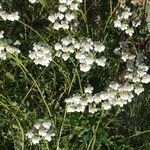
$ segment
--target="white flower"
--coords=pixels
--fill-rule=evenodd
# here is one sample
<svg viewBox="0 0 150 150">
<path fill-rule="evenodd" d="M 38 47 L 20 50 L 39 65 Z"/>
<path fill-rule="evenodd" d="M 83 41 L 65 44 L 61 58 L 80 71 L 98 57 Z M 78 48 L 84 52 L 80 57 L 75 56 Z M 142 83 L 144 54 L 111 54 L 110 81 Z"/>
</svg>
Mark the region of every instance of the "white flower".
<svg viewBox="0 0 150 150">
<path fill-rule="evenodd" d="M 29 56 L 32 60 L 36 58 L 36 54 L 33 52 L 29 51 Z"/>
<path fill-rule="evenodd" d="M 92 65 L 94 61 L 94 58 L 92 56 L 88 56 L 85 58 L 85 62 L 89 65 Z"/>
<path fill-rule="evenodd" d="M 66 53 L 62 54 L 62 57 L 64 60 L 65 61 L 69 59 L 70 55 L 69 53 Z"/>
<path fill-rule="evenodd" d="M 88 94 L 86 95 L 87 101 L 88 103 L 92 103 L 94 100 L 92 94 Z"/>
<path fill-rule="evenodd" d="M 51 14 L 53 15 L 49 15 L 48 20 L 53 23 L 55 22 L 58 16 L 56 15 L 58 14 Z"/>
<path fill-rule="evenodd" d="M 107 92 L 101 92 L 100 97 L 101 100 L 108 100 L 109 98 L 109 93 Z"/>
<path fill-rule="evenodd" d="M 132 12 L 126 11 L 125 10 L 122 14 L 122 16 L 124 19 L 128 19 L 132 14 Z"/>
<path fill-rule="evenodd" d="M 45 141 L 46 140 L 50 142 L 52 139 L 50 135 L 48 133 L 45 137 Z"/>
<path fill-rule="evenodd" d="M 67 0 L 66 5 L 71 5 L 72 4 L 74 0 Z"/>
<path fill-rule="evenodd" d="M 111 105 L 115 106 L 119 104 L 120 101 L 117 99 L 113 99 L 109 101 Z"/>
<path fill-rule="evenodd" d="M 19 20 L 20 16 L 19 18 L 18 12 L 10 13 L 10 14 L 5 11 L 0 11 L 0 15 L 5 22 L 7 20 L 12 21 Z"/>
<path fill-rule="evenodd" d="M 68 29 L 72 30 L 73 29 L 73 25 L 72 27 L 73 24 L 75 27 L 77 24 L 75 19 L 76 19 L 76 11 L 78 11 L 79 7 L 79 3 L 80 3 L 83 1 L 81 0 L 76 1 L 72 0 L 59 0 L 59 5 L 58 10 L 57 17 L 56 17 L 52 16 L 54 15 L 50 15 L 48 19 L 53 23 L 54 23 L 53 25 L 54 29 L 59 30 L 61 28 L 65 30 L 69 30 Z M 74 24 L 69 23 L 73 20 L 75 20 L 73 23 Z M 58 18 L 57 22 L 56 20 Z"/>
<path fill-rule="evenodd" d="M 35 125 L 34 123 L 34 126 L 37 130 L 38 129 L 42 126 L 41 125 L 40 123 L 36 123 Z"/>
<path fill-rule="evenodd" d="M 79 60 L 82 60 L 86 58 L 86 56 L 80 52 L 76 52 L 75 58 Z"/>
<path fill-rule="evenodd" d="M 62 13 L 57 13 L 58 18 L 61 20 L 64 20 L 62 19 L 66 16 Z"/>
<path fill-rule="evenodd" d="M 138 95 L 144 91 L 144 89 L 142 85 L 143 84 L 138 84 L 140 85 L 136 85 L 134 91 L 137 95 Z"/>
<path fill-rule="evenodd" d="M 66 53 L 69 52 L 69 46 L 63 46 L 62 48 L 62 52 Z"/>
<path fill-rule="evenodd" d="M 108 89 L 108 98 L 110 99 L 114 99 L 116 95 L 116 92 L 114 90 L 113 92 L 111 88 L 110 92 Z"/>
<path fill-rule="evenodd" d="M 62 28 L 68 30 L 70 27 L 67 21 L 62 21 L 61 24 Z"/>
<path fill-rule="evenodd" d="M 119 47 L 115 48 L 113 51 L 116 55 L 120 55 L 121 53 L 120 52 L 121 48 Z"/>
<path fill-rule="evenodd" d="M 127 53 L 122 53 L 122 55 L 121 59 L 125 62 L 128 60 L 129 56 L 129 54 Z"/>
<path fill-rule="evenodd" d="M 130 92 L 121 91 L 123 92 L 119 92 L 120 99 L 124 100 L 128 100 L 130 96 L 129 93 Z"/>
<path fill-rule="evenodd" d="M 62 45 L 69 46 L 67 45 L 71 44 L 71 42 L 70 37 L 66 37 L 62 39 L 61 38 Z"/>
<path fill-rule="evenodd" d="M 55 22 L 53 28 L 54 26 L 54 29 L 58 30 L 63 27 L 62 26 L 59 22 L 58 22 Z"/>
<path fill-rule="evenodd" d="M 30 132 L 29 130 L 26 134 L 26 135 L 30 140 L 34 135 L 32 129 Z"/>
<path fill-rule="evenodd" d="M 95 62 L 96 62 L 98 66 L 100 66 L 104 67 L 106 64 L 106 58 L 105 57 L 101 57 L 101 58 L 95 60 Z"/>
<path fill-rule="evenodd" d="M 71 21 L 74 19 L 75 19 L 75 15 L 72 13 L 69 13 L 65 14 L 65 16 L 66 20 L 70 22 Z"/>
<path fill-rule="evenodd" d="M 133 27 L 137 27 L 141 25 L 141 21 L 140 20 L 138 21 L 132 21 L 132 23 Z"/>
<path fill-rule="evenodd" d="M 121 26 L 121 20 L 115 20 L 114 23 L 114 27 L 117 28 L 117 27 L 120 28 Z"/>
<path fill-rule="evenodd" d="M 128 84 L 128 83 L 124 85 L 124 88 L 125 90 L 130 92 L 134 90 L 134 88 L 133 84 Z"/>
<path fill-rule="evenodd" d="M 138 67 L 139 70 L 142 70 L 146 72 L 149 70 L 149 67 L 144 64 L 140 64 Z"/>
<path fill-rule="evenodd" d="M 36 53 L 37 57 L 41 57 L 40 58 L 44 57 L 45 54 L 43 50 L 38 50 Z"/>
<path fill-rule="evenodd" d="M 111 104 L 108 102 L 104 102 L 103 101 L 102 106 L 104 110 L 108 110 L 111 109 Z"/>
<path fill-rule="evenodd" d="M 85 98 L 81 98 L 80 105 L 81 103 L 81 105 L 86 107 L 88 104 L 87 99 Z"/>
<path fill-rule="evenodd" d="M 76 10 L 76 12 L 79 8 L 77 7 L 80 6 L 76 3 L 72 3 L 70 6 L 70 10 Z"/>
<path fill-rule="evenodd" d="M 59 5 L 59 6 L 58 10 L 63 13 L 67 10 L 67 6 L 65 5 Z"/>
<path fill-rule="evenodd" d="M 0 58 L 1 60 L 5 60 L 8 53 L 9 54 L 14 54 L 12 53 L 16 54 L 19 54 L 20 52 L 20 50 L 18 48 L 11 46 L 7 43 L 0 43 Z"/>
<path fill-rule="evenodd" d="M 6 53 L 4 52 L 0 52 L 0 59 L 2 60 L 6 60 Z"/>
<path fill-rule="evenodd" d="M 141 81 L 142 83 L 146 83 L 146 84 L 150 82 L 150 75 L 148 74 L 147 74 L 143 76 Z"/>
<path fill-rule="evenodd" d="M 69 104 L 67 106 L 67 111 L 68 113 L 75 112 L 76 111 L 74 106 L 73 106 Z"/>
<path fill-rule="evenodd" d="M 84 72 L 88 72 L 91 68 L 91 65 L 90 65 L 83 63 L 81 64 L 80 65 L 80 70 Z"/>
<path fill-rule="evenodd" d="M 18 53 L 16 54 L 20 53 L 20 50 L 15 47 L 7 45 L 6 47 L 5 47 L 7 52 L 12 54 L 13 53 Z"/>
<path fill-rule="evenodd" d="M 84 92 L 87 93 L 91 94 L 93 90 L 93 87 L 90 85 L 88 85 L 85 89 L 84 87 Z"/>
<path fill-rule="evenodd" d="M 74 53 L 75 49 L 74 49 L 73 45 L 69 45 L 71 46 L 68 46 L 68 52 L 73 53 Z"/>
<path fill-rule="evenodd" d="M 80 104 L 81 96 L 78 94 L 74 94 L 72 98 L 66 99 L 66 103 L 74 103 L 76 105 Z"/>
<path fill-rule="evenodd" d="M 114 90 L 118 90 L 118 89 L 120 85 L 118 83 L 114 82 L 113 82 L 108 86 Z"/>
<path fill-rule="evenodd" d="M 67 0 L 59 0 L 59 3 L 62 4 L 64 3 L 65 5 L 67 2 Z"/>
<path fill-rule="evenodd" d="M 98 41 L 99 42 L 95 42 L 94 45 L 94 50 L 97 52 L 101 52 L 105 50 L 105 46 Z"/>
<path fill-rule="evenodd" d="M 14 12 L 14 13 L 9 14 L 7 17 L 8 20 L 12 21 L 19 20 L 20 16 L 19 18 L 18 12 Z"/>
<path fill-rule="evenodd" d="M 52 139 L 53 136 L 54 138 L 55 134 L 56 133 L 49 133 L 45 136 L 45 140 L 49 141 L 49 143 Z"/>
<path fill-rule="evenodd" d="M 97 104 L 101 102 L 100 93 L 98 93 L 93 96 L 93 101 Z"/>
<path fill-rule="evenodd" d="M 48 121 L 42 123 L 42 124 L 44 128 L 49 129 L 51 125 L 51 121 L 50 120 Z"/>
<path fill-rule="evenodd" d="M 17 45 L 21 45 L 21 42 L 18 40 L 16 40 L 14 44 L 16 46 Z"/>
<path fill-rule="evenodd" d="M 35 51 L 31 52 L 30 50 L 29 55 L 29 57 L 33 60 L 36 65 L 41 64 L 39 65 L 45 66 L 47 67 L 50 63 L 52 60 L 51 48 L 44 44 L 40 43 L 36 44 L 34 44 L 33 50 Z"/>
<path fill-rule="evenodd" d="M 148 73 L 144 72 L 146 71 L 140 70 L 138 68 L 137 73 L 139 76 L 140 77 L 142 77 Z"/>
<path fill-rule="evenodd" d="M 0 31 L 0 38 L 1 40 L 4 36 L 3 33 L 4 35 L 4 31 Z"/>
<path fill-rule="evenodd" d="M 72 98 L 72 99 L 75 105 L 76 104 L 80 104 L 81 96 L 78 94 L 74 94 Z"/>
<path fill-rule="evenodd" d="M 129 54 L 128 58 L 129 60 L 133 60 L 137 57 L 133 54 Z"/>
<path fill-rule="evenodd" d="M 135 82 L 133 83 L 140 82 L 141 81 L 139 77 L 133 77 L 132 81 Z"/>
<path fill-rule="evenodd" d="M 75 42 L 73 46 L 75 47 L 73 48 L 79 49 L 80 47 L 80 43 L 79 42 Z"/>
<path fill-rule="evenodd" d="M 132 36 L 134 32 L 133 28 L 129 28 L 125 31 L 126 33 L 127 34 L 130 36 Z"/>
<path fill-rule="evenodd" d="M 82 3 L 84 1 L 82 0 L 77 0 L 77 2 Z"/>
<path fill-rule="evenodd" d="M 124 104 L 127 104 L 127 101 L 125 100 L 117 99 L 117 105 L 120 105 L 118 106 L 123 107 Z"/>
<path fill-rule="evenodd" d="M 7 19 L 9 14 L 5 11 L 0 11 L 0 15 L 3 20 L 6 21 Z"/>
<path fill-rule="evenodd" d="M 57 51 L 55 55 L 58 57 L 61 57 L 62 53 L 61 51 Z"/>
<path fill-rule="evenodd" d="M 128 24 L 122 23 L 120 27 L 120 28 L 122 31 L 127 30 L 128 26 Z"/>
<path fill-rule="evenodd" d="M 29 2 L 33 4 L 34 3 L 36 3 L 36 0 L 29 0 Z"/>
<path fill-rule="evenodd" d="M 96 108 L 96 105 L 90 105 L 89 108 L 89 113 L 92 113 L 93 114 L 99 110 Z"/>
<path fill-rule="evenodd" d="M 73 101 L 73 99 L 72 98 L 69 98 L 65 99 L 65 102 L 68 103 L 72 103 Z"/>
<path fill-rule="evenodd" d="M 40 140 L 40 137 L 36 137 L 36 136 L 32 138 L 32 143 L 34 144 L 38 144 Z"/>
<path fill-rule="evenodd" d="M 76 107 L 76 112 L 84 112 L 85 108 L 86 107 L 80 104 Z"/>
<path fill-rule="evenodd" d="M 132 80 L 133 78 L 133 74 L 131 73 L 127 73 L 124 77 L 125 79 L 129 79 Z"/>
<path fill-rule="evenodd" d="M 45 137 L 47 134 L 47 130 L 43 129 L 40 129 L 38 133 L 40 136 Z"/>
<path fill-rule="evenodd" d="M 60 43 L 56 43 L 55 46 L 55 50 L 57 51 L 62 49 L 62 45 Z"/>
</svg>

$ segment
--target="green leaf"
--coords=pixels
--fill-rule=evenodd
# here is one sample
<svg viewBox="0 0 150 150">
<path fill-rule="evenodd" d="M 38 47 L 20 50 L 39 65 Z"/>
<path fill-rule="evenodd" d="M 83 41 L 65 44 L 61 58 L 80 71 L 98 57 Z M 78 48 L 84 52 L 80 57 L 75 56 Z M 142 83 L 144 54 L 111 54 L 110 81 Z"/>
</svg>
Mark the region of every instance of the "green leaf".
<svg viewBox="0 0 150 150">
<path fill-rule="evenodd" d="M 6 72 L 5 76 L 6 74 L 6 78 L 7 77 L 14 82 L 15 80 L 14 76 L 10 73 L 8 72 Z"/>
</svg>

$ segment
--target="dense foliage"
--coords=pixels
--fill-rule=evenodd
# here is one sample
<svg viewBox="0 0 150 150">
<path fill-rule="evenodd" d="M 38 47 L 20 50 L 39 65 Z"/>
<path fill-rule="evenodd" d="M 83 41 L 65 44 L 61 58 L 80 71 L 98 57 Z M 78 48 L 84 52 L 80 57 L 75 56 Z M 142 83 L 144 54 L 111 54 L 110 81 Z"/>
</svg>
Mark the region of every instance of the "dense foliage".
<svg viewBox="0 0 150 150">
<path fill-rule="evenodd" d="M 150 96 L 149 92 L 150 86 L 150 75 L 149 71 L 150 57 L 149 46 L 150 16 L 149 11 L 150 5 L 147 0 L 144 1 L 88 0 L 1 0 L 0 5 L 0 111 L 0 150 L 36 150 L 40 149 L 45 150 L 136 150 L 148 150 L 150 146 Z"/>
</svg>

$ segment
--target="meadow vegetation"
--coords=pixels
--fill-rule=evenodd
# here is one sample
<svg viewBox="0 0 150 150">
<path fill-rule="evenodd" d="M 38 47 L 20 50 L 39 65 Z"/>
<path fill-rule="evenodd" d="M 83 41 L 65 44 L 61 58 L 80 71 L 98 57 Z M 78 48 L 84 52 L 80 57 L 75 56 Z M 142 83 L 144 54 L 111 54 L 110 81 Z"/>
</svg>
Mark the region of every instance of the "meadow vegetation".
<svg viewBox="0 0 150 150">
<path fill-rule="evenodd" d="M 149 11 L 150 5 L 147 0 L 141 1 L 136 0 L 130 1 L 118 0 L 1 0 L 0 3 L 0 100 L 0 150 L 104 150 L 150 150 L 150 76 L 149 72 L 150 56 L 150 44 L 149 40 L 150 22 L 150 16 Z"/>
</svg>

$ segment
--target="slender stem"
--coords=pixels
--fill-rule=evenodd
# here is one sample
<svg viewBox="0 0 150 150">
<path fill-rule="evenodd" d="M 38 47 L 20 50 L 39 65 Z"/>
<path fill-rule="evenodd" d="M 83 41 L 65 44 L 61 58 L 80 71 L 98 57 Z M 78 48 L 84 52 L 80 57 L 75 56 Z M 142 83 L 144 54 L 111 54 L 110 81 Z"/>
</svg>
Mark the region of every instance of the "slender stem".
<svg viewBox="0 0 150 150">
<path fill-rule="evenodd" d="M 65 110 L 63 120 L 59 134 L 59 137 L 57 142 L 57 146 L 56 150 L 59 150 L 59 146 L 62 133 L 65 120 L 67 111 L 67 108 L 65 108 Z"/>
<path fill-rule="evenodd" d="M 21 23 L 23 25 L 28 28 L 34 32 L 41 38 L 44 43 L 48 43 L 47 42 L 42 36 L 42 35 L 33 28 L 27 24 L 19 20 L 17 22 Z"/>
<path fill-rule="evenodd" d="M 47 103 L 43 95 L 43 94 L 40 89 L 36 81 L 31 74 L 22 63 L 18 58 L 18 57 L 13 58 L 21 65 L 25 72 L 27 72 L 33 81 L 33 82 L 37 88 L 45 105 L 49 114 L 50 118 L 52 116 L 51 113 L 51 112 Z"/>
</svg>

